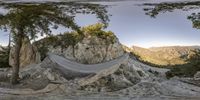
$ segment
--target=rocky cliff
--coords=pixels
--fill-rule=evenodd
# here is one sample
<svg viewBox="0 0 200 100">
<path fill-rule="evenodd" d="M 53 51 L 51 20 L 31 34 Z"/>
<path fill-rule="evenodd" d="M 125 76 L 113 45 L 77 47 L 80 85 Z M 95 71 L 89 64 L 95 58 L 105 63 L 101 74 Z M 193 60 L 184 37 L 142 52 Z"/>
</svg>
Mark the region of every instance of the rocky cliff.
<svg viewBox="0 0 200 100">
<path fill-rule="evenodd" d="M 81 63 L 88 64 L 94 64 L 109 61 L 118 57 L 122 56 L 124 53 L 122 46 L 117 38 L 113 33 L 109 31 L 107 32 L 102 30 L 103 27 L 102 24 L 97 24 L 95 25 L 91 25 L 87 27 L 82 28 L 82 34 L 76 32 L 66 33 L 65 34 L 52 37 L 46 38 L 37 42 L 36 45 L 38 44 L 39 49 L 44 49 L 45 47 L 47 52 L 46 52 L 64 56 L 65 58 L 73 60 Z"/>
</svg>

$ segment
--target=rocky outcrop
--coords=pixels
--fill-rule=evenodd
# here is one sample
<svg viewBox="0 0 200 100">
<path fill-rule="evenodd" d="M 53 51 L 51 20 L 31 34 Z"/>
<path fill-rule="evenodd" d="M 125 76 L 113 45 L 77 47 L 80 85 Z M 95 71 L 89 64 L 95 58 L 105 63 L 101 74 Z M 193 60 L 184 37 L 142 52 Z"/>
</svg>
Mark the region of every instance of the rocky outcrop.
<svg viewBox="0 0 200 100">
<path fill-rule="evenodd" d="M 21 41 L 23 41 L 22 46 L 20 52 L 20 66 L 21 68 L 26 67 L 26 66 L 31 64 L 36 63 L 36 64 L 40 62 L 40 54 L 38 52 L 36 47 L 31 44 L 29 39 L 27 38 L 25 38 Z M 14 66 L 14 52 L 15 54 L 14 50 L 15 52 L 14 48 L 11 48 L 9 59 L 9 62 L 10 66 Z"/>
<path fill-rule="evenodd" d="M 66 33 L 62 35 L 46 38 L 37 42 L 36 45 L 39 45 L 40 49 L 41 48 L 45 47 L 40 44 L 44 44 L 48 50 L 49 53 L 52 53 L 63 56 L 68 59 L 74 60 L 80 63 L 89 64 L 93 64 L 105 62 L 119 57 L 123 55 L 124 54 L 124 50 L 121 44 L 116 36 L 112 32 L 108 31 L 103 31 L 102 28 L 101 24 L 96 24 L 98 25 L 92 25 L 90 26 L 82 28 L 83 34 L 77 33 L 76 32 Z"/>
<path fill-rule="evenodd" d="M 124 51 L 121 44 L 120 44 L 118 40 L 117 40 L 112 44 L 106 44 L 106 41 L 102 39 L 95 36 L 91 36 L 93 37 L 88 37 L 84 38 L 81 42 L 77 43 L 73 48 L 73 46 L 69 46 L 69 47 L 64 49 L 62 54 L 61 52 L 61 48 L 59 47 L 49 49 L 49 52 L 60 55 L 62 55 L 66 58 L 77 61 L 81 63 L 88 64 L 94 64 L 109 61 L 113 59 L 117 58 L 123 55 L 124 53 Z"/>
<path fill-rule="evenodd" d="M 146 75 L 151 73 L 146 72 L 139 66 L 135 66 L 132 62 L 133 60 L 129 58 L 129 59 L 126 60 L 118 66 L 114 68 L 111 70 L 107 69 L 107 71 L 97 73 L 95 76 L 87 78 L 81 79 L 79 82 L 81 91 L 82 90 L 84 90 L 90 92 L 111 92 L 116 91 L 127 88 L 133 86 L 138 83 L 142 80 L 150 76 Z"/>
</svg>

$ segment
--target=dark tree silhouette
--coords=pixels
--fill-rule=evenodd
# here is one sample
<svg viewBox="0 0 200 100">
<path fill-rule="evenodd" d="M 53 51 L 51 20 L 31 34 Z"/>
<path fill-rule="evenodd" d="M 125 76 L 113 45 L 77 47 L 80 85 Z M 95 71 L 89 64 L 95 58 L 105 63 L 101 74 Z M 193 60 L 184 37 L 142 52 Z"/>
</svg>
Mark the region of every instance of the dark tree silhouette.
<svg viewBox="0 0 200 100">
<path fill-rule="evenodd" d="M 171 3 L 163 3 L 153 4 L 149 4 L 147 3 L 143 5 L 148 6 L 147 8 L 144 8 L 144 10 L 146 13 L 146 15 L 148 15 L 152 17 L 153 18 L 154 18 L 161 13 L 172 12 L 177 9 L 181 10 L 186 11 L 193 9 L 199 9 L 200 7 L 200 1 L 193 1 L 189 2 L 185 2 Z M 193 28 L 200 29 L 200 12 L 198 13 L 192 13 L 191 15 L 187 16 L 187 19 L 191 20 L 193 25 Z"/>
<path fill-rule="evenodd" d="M 187 11 L 191 9 L 199 9 L 200 7 L 200 1 L 190 1 L 188 2 L 172 2 L 156 3 L 145 3 L 142 5 L 146 6 L 148 6 L 143 9 L 146 13 L 146 15 L 148 15 L 154 18 L 161 13 L 172 12 L 175 10 L 179 9 L 180 10 Z"/>
<path fill-rule="evenodd" d="M 87 13 L 95 14 L 100 20 L 100 21 L 106 25 L 109 20 L 105 6 L 103 6 L 95 4 L 77 3 L 69 2 L 60 2 L 58 3 L 54 2 L 51 2 L 47 3 L 0 3 L 0 7 L 2 7 L 7 10 L 8 10 L 8 13 L 0 14 L 0 29 L 6 30 L 9 29 L 12 34 L 12 36 L 14 43 L 15 54 L 14 57 L 14 64 L 12 72 L 11 82 L 12 84 L 16 84 L 18 82 L 20 62 L 20 51 L 22 44 L 23 37 L 24 38 L 28 36 L 31 40 L 32 39 L 36 38 L 38 34 L 43 35 L 50 35 L 51 33 L 51 29 L 53 28 L 57 29 L 59 26 L 63 26 L 67 28 L 70 28 L 77 31 L 80 35 L 82 33 L 81 32 L 78 25 L 74 22 L 74 16 L 78 13 L 82 13 L 89 14 Z"/>
</svg>

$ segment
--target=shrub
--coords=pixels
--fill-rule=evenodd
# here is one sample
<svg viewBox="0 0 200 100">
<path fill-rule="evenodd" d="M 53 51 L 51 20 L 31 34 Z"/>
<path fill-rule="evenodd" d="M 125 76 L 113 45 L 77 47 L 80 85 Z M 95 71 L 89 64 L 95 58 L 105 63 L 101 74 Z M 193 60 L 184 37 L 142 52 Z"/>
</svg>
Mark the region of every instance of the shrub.
<svg viewBox="0 0 200 100">
<path fill-rule="evenodd" d="M 40 46 L 42 47 L 38 48 L 38 50 L 40 54 L 40 59 L 43 60 L 46 58 L 48 51 L 49 51 L 47 46 Z"/>
<path fill-rule="evenodd" d="M 99 38 L 106 40 L 106 43 L 109 44 L 113 44 L 115 42 L 116 38 L 113 32 L 109 31 L 105 31 L 103 30 L 104 26 L 103 24 L 99 23 L 96 24 L 87 26 L 88 27 L 84 27 L 80 30 L 86 35 L 97 36 Z"/>
<path fill-rule="evenodd" d="M 183 77 L 193 77 L 196 72 L 199 71 L 200 71 L 200 63 L 192 64 L 191 63 L 189 64 L 179 65 L 175 66 L 172 68 L 171 69 L 171 70 L 166 73 L 166 76 L 169 78 L 176 76 Z"/>
<path fill-rule="evenodd" d="M 78 42 L 82 41 L 83 37 L 83 35 L 76 33 L 78 32 L 74 32 L 68 33 L 69 32 L 65 33 L 62 35 L 61 36 L 61 41 L 63 42 L 63 46 L 67 46 L 72 45 L 73 46 L 77 44 Z"/>
<path fill-rule="evenodd" d="M 7 47 L 0 47 L 0 68 L 10 67 L 9 64 L 9 48 Z"/>
<path fill-rule="evenodd" d="M 172 66 L 171 70 L 166 73 L 167 78 L 170 78 L 175 76 L 186 77 L 193 77 L 194 75 L 194 73 L 195 75 L 197 71 L 200 71 L 200 51 L 195 51 L 195 55 L 191 57 L 188 61 L 189 61 L 189 63 L 182 65 L 178 65 Z"/>
</svg>

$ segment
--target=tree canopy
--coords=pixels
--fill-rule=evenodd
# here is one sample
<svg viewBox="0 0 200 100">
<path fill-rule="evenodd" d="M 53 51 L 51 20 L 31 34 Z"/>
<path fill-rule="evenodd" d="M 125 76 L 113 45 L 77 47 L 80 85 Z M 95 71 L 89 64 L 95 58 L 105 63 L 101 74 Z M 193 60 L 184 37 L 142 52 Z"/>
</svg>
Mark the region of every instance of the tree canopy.
<svg viewBox="0 0 200 100">
<path fill-rule="evenodd" d="M 173 2 L 157 3 L 145 3 L 144 6 L 148 6 L 143 9 L 146 13 L 146 15 L 148 15 L 152 17 L 153 18 L 157 18 L 155 17 L 162 13 L 170 12 L 174 12 L 172 11 L 179 9 L 177 10 L 187 11 L 193 9 L 199 9 L 200 7 L 200 1 L 190 1 L 186 2 Z M 195 28 L 200 29 L 200 12 L 196 12 L 198 13 L 192 13 L 191 15 L 187 16 L 187 20 L 188 18 L 191 22 L 192 20 L 193 28 Z"/>
<path fill-rule="evenodd" d="M 103 6 L 95 4 L 79 3 L 69 2 L 50 2 L 46 3 L 0 3 L 0 7 L 4 8 L 8 12 L 6 13 L 0 13 L 0 29 L 6 30 L 9 29 L 12 35 L 14 43 L 14 66 L 12 66 L 13 70 L 12 72 L 11 83 L 14 84 L 18 83 L 20 62 L 20 51 L 22 46 L 22 42 L 23 38 L 29 37 L 30 39 L 34 39 L 39 35 L 37 34 L 44 35 L 49 35 L 51 34 L 51 30 L 52 28 L 56 29 L 60 26 L 63 26 L 67 28 L 71 28 L 72 30 L 76 30 L 79 34 L 83 33 L 80 30 L 79 26 L 75 23 L 74 18 L 76 14 L 76 13 L 80 13 L 89 14 L 87 13 L 95 14 L 107 27 L 107 22 L 109 21 L 107 13 L 105 6 Z"/>
<path fill-rule="evenodd" d="M 8 13 L 4 14 L 0 14 L 0 28 L 3 29 L 10 29 L 11 33 L 18 33 L 18 29 L 20 28 L 23 33 L 32 38 L 36 37 L 36 34 L 40 33 L 41 35 L 46 34 L 50 34 L 51 32 L 51 28 L 58 28 L 59 25 L 79 31 L 79 26 L 75 23 L 74 18 L 75 14 L 77 13 L 92 14 L 96 14 L 97 18 L 99 18 L 101 22 L 107 25 L 109 20 L 108 15 L 106 10 L 106 6 L 102 6 L 97 4 L 75 3 L 71 2 L 62 2 L 56 3 L 50 2 L 52 3 L 40 3 L 42 4 L 34 3 L 2 3 L 1 2 L 0 7 L 4 7 L 4 9 L 8 10 Z"/>
</svg>

